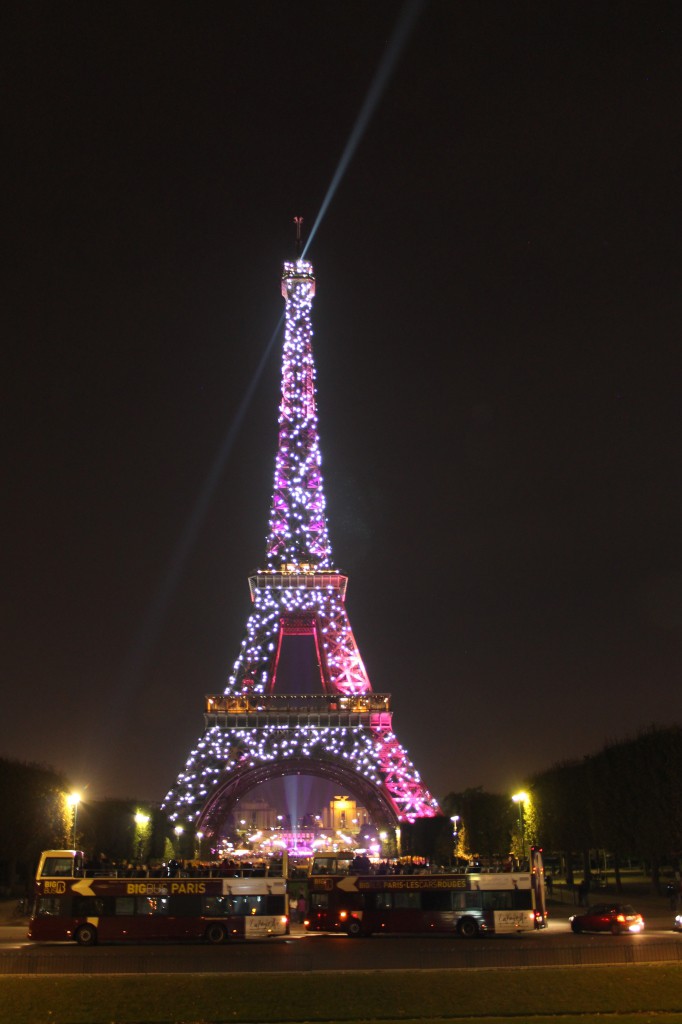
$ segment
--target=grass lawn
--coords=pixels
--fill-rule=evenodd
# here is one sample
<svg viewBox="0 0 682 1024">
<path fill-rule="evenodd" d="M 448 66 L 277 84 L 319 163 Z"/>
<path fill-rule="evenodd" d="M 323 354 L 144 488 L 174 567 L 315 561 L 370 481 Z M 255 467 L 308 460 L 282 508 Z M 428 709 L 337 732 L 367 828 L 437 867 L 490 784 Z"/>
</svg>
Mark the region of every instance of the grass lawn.
<svg viewBox="0 0 682 1024">
<path fill-rule="evenodd" d="M 647 1024 L 682 1024 L 682 965 L 663 964 L 614 967 L 466 970 L 419 972 L 352 972 L 238 975 L 18 976 L 0 977 L 0 1017 L 3 1024 L 210 1024 L 214 1022 L 253 1022 L 259 1024 L 324 1021 L 328 1024 L 374 1021 L 393 1022 L 437 1021 L 441 1024 L 473 1020 L 480 1024 L 512 1019 L 537 1024 L 560 1020 L 562 1024 L 595 1020 L 603 1014 L 617 1014 L 618 1024 Z"/>
</svg>

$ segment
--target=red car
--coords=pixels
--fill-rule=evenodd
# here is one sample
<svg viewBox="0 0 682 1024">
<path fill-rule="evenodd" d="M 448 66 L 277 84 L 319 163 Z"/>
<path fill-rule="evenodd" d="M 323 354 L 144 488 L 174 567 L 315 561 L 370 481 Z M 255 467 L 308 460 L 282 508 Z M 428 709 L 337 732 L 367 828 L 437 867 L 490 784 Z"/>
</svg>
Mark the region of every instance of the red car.
<svg viewBox="0 0 682 1024">
<path fill-rule="evenodd" d="M 569 919 L 573 933 L 579 933 L 585 931 L 607 931 L 615 935 L 628 932 L 633 933 L 641 932 L 645 928 L 645 923 L 641 915 L 629 904 L 603 903 L 588 908 L 584 914 L 571 916 Z"/>
</svg>

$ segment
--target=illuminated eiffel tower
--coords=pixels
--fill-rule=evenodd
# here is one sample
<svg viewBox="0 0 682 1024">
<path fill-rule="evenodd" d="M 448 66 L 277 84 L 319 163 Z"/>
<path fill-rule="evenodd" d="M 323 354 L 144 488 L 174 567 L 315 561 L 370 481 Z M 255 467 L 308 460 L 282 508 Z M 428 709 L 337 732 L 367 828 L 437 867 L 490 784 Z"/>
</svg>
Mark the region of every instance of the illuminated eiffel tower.
<svg viewBox="0 0 682 1024">
<path fill-rule="evenodd" d="M 390 827 L 441 814 L 436 801 L 430 795 L 393 731 L 389 694 L 373 692 L 344 606 L 348 579 L 333 566 L 326 519 L 317 420 L 311 314 L 315 282 L 312 264 L 300 258 L 300 222 L 297 218 L 299 259 L 284 264 L 282 278 L 286 325 L 283 352 L 278 448 L 264 567 L 249 578 L 252 606 L 245 638 L 223 694 L 206 697 L 204 732 L 163 804 L 173 822 L 214 837 L 237 800 L 261 782 L 287 775 L 311 775 L 330 780 L 356 796 L 377 826 Z M 289 692 L 283 669 L 288 637 L 309 637 L 310 661 L 317 664 L 307 693 Z"/>
</svg>

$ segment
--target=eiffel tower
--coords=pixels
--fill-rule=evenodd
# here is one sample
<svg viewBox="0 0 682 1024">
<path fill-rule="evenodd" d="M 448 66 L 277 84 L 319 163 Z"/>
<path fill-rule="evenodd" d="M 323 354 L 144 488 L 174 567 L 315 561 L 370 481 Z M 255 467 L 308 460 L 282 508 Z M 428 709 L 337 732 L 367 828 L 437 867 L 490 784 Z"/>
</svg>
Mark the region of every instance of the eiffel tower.
<svg viewBox="0 0 682 1024">
<path fill-rule="evenodd" d="M 344 606 L 348 579 L 334 567 L 327 527 L 317 420 L 311 313 L 316 281 L 311 263 L 301 258 L 299 217 L 296 261 L 284 263 L 281 288 L 286 304 L 278 446 L 264 566 L 249 577 L 252 608 L 241 649 L 223 694 L 206 696 L 204 731 L 163 804 L 172 822 L 214 838 L 237 800 L 263 781 L 289 775 L 309 775 L 329 780 L 355 795 L 377 827 L 390 828 L 441 813 L 393 731 L 390 694 L 373 692 Z M 290 637 L 308 637 L 309 668 L 304 693 L 291 691 L 291 656 L 285 657 Z M 304 674 L 293 671 L 294 689 L 301 691 Z M 284 663 L 289 661 L 289 684 Z"/>
</svg>

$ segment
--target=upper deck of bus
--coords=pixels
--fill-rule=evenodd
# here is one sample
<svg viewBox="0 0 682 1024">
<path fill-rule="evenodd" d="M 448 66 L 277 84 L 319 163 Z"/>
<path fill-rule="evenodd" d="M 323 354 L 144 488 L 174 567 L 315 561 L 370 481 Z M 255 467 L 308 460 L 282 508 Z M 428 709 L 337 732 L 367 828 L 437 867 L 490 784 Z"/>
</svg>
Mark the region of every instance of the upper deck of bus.
<svg viewBox="0 0 682 1024">
<path fill-rule="evenodd" d="M 282 862 L 263 868 L 211 865 L 195 863 L 174 869 L 166 866 L 156 871 L 141 868 L 89 866 L 82 851 L 64 849 L 43 851 L 38 864 L 35 883 L 37 894 L 52 895 L 70 891 L 88 893 L 99 892 L 152 893 L 160 894 L 167 893 L 251 892 L 256 889 L 276 893 L 285 893 L 288 879 L 281 874 Z M 272 868 L 279 868 L 276 874 Z"/>
</svg>

